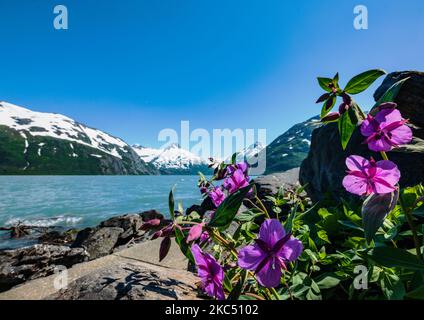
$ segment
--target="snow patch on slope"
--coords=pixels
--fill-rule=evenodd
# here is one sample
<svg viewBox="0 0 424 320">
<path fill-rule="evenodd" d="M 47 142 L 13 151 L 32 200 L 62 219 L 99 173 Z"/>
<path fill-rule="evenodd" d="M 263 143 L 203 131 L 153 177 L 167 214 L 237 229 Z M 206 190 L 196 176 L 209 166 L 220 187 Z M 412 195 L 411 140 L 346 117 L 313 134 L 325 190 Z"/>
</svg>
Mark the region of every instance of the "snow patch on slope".
<svg viewBox="0 0 424 320">
<path fill-rule="evenodd" d="M 208 165 L 208 161 L 203 159 L 187 150 L 183 149 L 176 144 L 174 144 L 165 149 L 157 149 L 145 147 L 138 145 L 133 145 L 133 150 L 139 155 L 141 159 L 148 163 L 152 163 L 156 168 L 161 169 L 188 169 L 193 166 L 202 165 Z"/>
<path fill-rule="evenodd" d="M 27 140 L 27 135 L 50 137 L 69 141 L 92 147 L 121 159 L 122 158 L 118 151 L 127 152 L 129 147 L 123 140 L 114 137 L 99 130 L 88 127 L 77 122 L 70 118 L 60 114 L 36 112 L 5 102 L 0 102 L 0 125 L 4 125 L 16 130 Z"/>
</svg>

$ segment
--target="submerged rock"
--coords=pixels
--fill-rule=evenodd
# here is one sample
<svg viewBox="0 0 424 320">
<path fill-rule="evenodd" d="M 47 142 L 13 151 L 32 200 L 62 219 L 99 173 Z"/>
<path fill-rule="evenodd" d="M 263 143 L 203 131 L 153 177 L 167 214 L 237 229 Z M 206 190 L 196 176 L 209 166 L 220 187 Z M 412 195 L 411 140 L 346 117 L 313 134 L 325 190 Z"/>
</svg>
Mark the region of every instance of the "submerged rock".
<svg viewBox="0 0 424 320">
<path fill-rule="evenodd" d="M 66 246 L 46 245 L 38 244 L 33 246 L 12 250 L 8 250 L 0 251 L 0 292 L 7 290 L 14 286 L 29 280 L 49 275 L 53 273 L 56 266 L 61 266 L 70 267 L 73 265 L 87 260 L 89 254 L 82 248 L 70 248 Z"/>
<path fill-rule="evenodd" d="M 300 182 L 307 185 L 306 190 L 314 202 L 327 197 L 337 199 L 341 197 L 348 198 L 353 197 L 345 191 L 341 182 L 346 174 L 345 158 L 350 155 L 360 155 L 367 158 L 372 157 L 378 161 L 382 157 L 377 153 L 369 151 L 367 145 L 363 143 L 364 139 L 359 130 L 355 131 L 346 149 L 342 151 L 337 123 L 330 123 L 313 131 L 311 147 L 307 158 L 303 161 L 300 171 Z M 424 108 L 424 73 L 412 71 L 408 72 L 397 72 L 389 74 L 374 95 L 376 101 L 382 96 L 391 85 L 400 80 L 409 77 L 411 78 L 405 82 L 395 100 L 403 117 L 408 118 L 414 137 L 412 143 L 401 148 L 388 152 L 389 159 L 397 164 L 402 174 L 400 182 L 401 187 L 412 186 L 424 181 L 424 118 L 423 114 Z"/>
<path fill-rule="evenodd" d="M 38 238 L 38 242 L 43 244 L 64 245 L 69 244 L 75 241 L 78 230 L 74 229 L 71 229 L 64 232 L 56 231 L 55 230 L 46 232 L 40 236 Z"/>
</svg>

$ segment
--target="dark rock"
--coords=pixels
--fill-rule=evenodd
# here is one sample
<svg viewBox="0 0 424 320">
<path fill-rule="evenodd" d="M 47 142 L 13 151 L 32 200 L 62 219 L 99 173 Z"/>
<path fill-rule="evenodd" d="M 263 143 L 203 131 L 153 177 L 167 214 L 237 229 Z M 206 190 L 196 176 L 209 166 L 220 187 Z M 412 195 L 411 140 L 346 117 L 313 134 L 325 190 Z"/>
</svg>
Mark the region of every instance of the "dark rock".
<svg viewBox="0 0 424 320">
<path fill-rule="evenodd" d="M 381 159 L 380 154 L 369 151 L 367 145 L 363 143 L 364 139 L 359 130 L 355 131 L 345 152 L 341 147 L 337 124 L 332 122 L 313 131 L 311 148 L 307 158 L 303 161 L 300 171 L 300 181 L 302 185 L 307 184 L 306 190 L 314 202 L 328 197 L 336 199 L 342 197 L 348 199 L 358 199 L 345 191 L 341 182 L 346 174 L 345 158 L 350 155 L 360 155 L 367 158 L 373 157 L 377 160 Z M 400 182 L 401 187 L 412 186 L 424 181 L 424 131 L 422 127 L 424 123 L 424 73 L 416 72 L 398 72 L 389 74 L 373 96 L 378 100 L 392 84 L 405 77 L 411 77 L 404 84 L 395 100 L 403 116 L 410 119 L 410 125 L 413 131 L 414 138 L 411 144 L 387 153 L 389 158 L 397 164 L 402 174 Z"/>
<path fill-rule="evenodd" d="M 100 228 L 107 227 L 116 227 L 121 228 L 124 230 L 122 234 L 119 235 L 119 243 L 121 244 L 126 243 L 135 237 L 141 235 L 140 228 L 143 223 L 142 217 L 137 214 L 129 214 L 125 215 L 114 217 L 102 222 L 99 226 Z"/>
<path fill-rule="evenodd" d="M 128 214 L 125 215 L 114 217 L 102 222 L 96 228 L 87 228 L 80 231 L 77 235 L 71 247 L 81 247 L 86 249 L 90 255 L 90 260 L 98 258 L 116 251 L 117 248 L 125 248 L 125 244 L 129 243 L 133 239 L 141 237 L 145 233 L 139 229 L 143 223 L 143 218 L 142 214 Z M 153 210 L 147 212 L 144 217 L 151 216 L 159 216 L 163 217 L 161 214 Z"/>
<path fill-rule="evenodd" d="M 295 168 L 284 172 L 271 174 L 258 177 L 253 180 L 255 184 L 259 198 L 263 199 L 266 195 L 272 195 L 277 193 L 281 187 L 284 189 L 290 189 L 299 185 L 299 168 Z"/>
<path fill-rule="evenodd" d="M 45 233 L 38 237 L 38 242 L 44 244 L 62 245 L 67 244 L 73 243 L 75 241 L 78 231 L 75 229 L 71 229 L 64 232 L 56 231 L 50 231 Z"/>
<path fill-rule="evenodd" d="M 295 189 L 300 186 L 299 181 L 299 168 L 295 168 L 284 172 L 271 174 L 258 177 L 253 180 L 255 184 L 258 196 L 271 216 L 273 216 L 273 211 L 274 203 L 266 198 L 268 196 L 275 196 L 281 188 L 285 192 Z M 287 204 L 279 208 L 285 212 L 289 210 L 290 206 Z M 244 204 L 247 208 L 251 208 L 252 206 L 249 202 L 245 201 Z M 262 217 L 257 220 L 261 221 Z"/>
<path fill-rule="evenodd" d="M 186 214 L 188 215 L 193 212 L 197 212 L 202 218 L 206 212 L 209 211 L 216 209 L 210 197 L 206 197 L 202 202 L 200 205 L 193 205 L 186 210 Z"/>
<path fill-rule="evenodd" d="M 49 299 L 66 300 L 179 300 L 196 299 L 196 290 L 193 286 L 195 279 L 191 273 L 169 269 L 158 271 L 137 265 L 126 263 L 119 263 L 121 264 L 106 267 L 96 272 L 80 278 L 61 291 L 47 298 Z"/>
<path fill-rule="evenodd" d="M 118 242 L 120 235 L 124 233 L 124 229 L 117 227 L 97 227 L 93 229 L 89 228 L 85 229 L 78 233 L 76 241 L 73 243 L 72 247 L 81 247 L 85 249 L 89 254 L 90 260 L 96 259 L 103 256 L 110 254 L 117 245 L 119 245 Z"/>
<path fill-rule="evenodd" d="M 141 217 L 143 222 L 145 222 L 153 219 L 157 219 L 161 220 L 164 219 L 164 215 L 159 212 L 155 210 L 149 210 L 147 211 L 142 212 L 139 214 Z"/>
<path fill-rule="evenodd" d="M 399 109 L 401 110 L 403 117 L 410 120 L 410 122 L 419 127 L 424 127 L 424 72 L 410 71 L 406 71 L 404 72 L 398 72 L 390 73 L 385 79 L 380 87 L 376 91 L 374 94 L 374 98 L 377 102 L 391 86 L 398 81 L 407 78 L 411 78 L 403 84 L 402 88 L 394 101 L 399 104 Z"/>
<path fill-rule="evenodd" d="M 87 260 L 88 254 L 83 248 L 70 248 L 66 246 L 44 245 L 38 244 L 33 246 L 12 250 L 8 250 L 0 251 L 0 292 L 7 290 L 14 286 L 29 280 L 49 275 L 53 273 L 56 266 L 61 266 L 70 267 L 73 265 Z"/>
</svg>

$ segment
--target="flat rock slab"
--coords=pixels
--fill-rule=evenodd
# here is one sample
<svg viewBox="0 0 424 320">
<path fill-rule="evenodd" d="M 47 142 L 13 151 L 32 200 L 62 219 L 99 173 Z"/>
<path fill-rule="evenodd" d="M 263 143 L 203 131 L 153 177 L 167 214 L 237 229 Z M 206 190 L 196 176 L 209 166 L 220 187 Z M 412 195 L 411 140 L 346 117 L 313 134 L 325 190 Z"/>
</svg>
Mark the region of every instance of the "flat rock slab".
<svg viewBox="0 0 424 320">
<path fill-rule="evenodd" d="M 78 279 L 67 288 L 47 297 L 46 299 L 63 300 L 191 300 L 196 299 L 196 291 L 194 286 L 195 280 L 194 276 L 186 272 L 177 272 L 172 269 L 153 269 L 148 265 L 143 265 L 132 262 L 130 263 L 121 261 L 113 265 L 105 267 Z"/>
<path fill-rule="evenodd" d="M 146 242 L 104 257 L 87 262 L 77 264 L 66 270 L 68 288 L 60 290 L 60 284 L 65 274 L 57 274 L 29 281 L 0 294 L 0 300 L 31 300 L 54 299 L 196 299 L 195 283 L 199 280 L 196 276 L 187 271 L 187 261 L 175 243 L 172 244 L 169 254 L 159 265 L 158 255 L 161 238 L 153 241 Z"/>
<path fill-rule="evenodd" d="M 116 252 L 115 255 L 125 258 L 133 259 L 144 262 L 148 263 L 181 270 L 187 270 L 188 265 L 188 261 L 186 257 L 182 254 L 177 244 L 172 239 L 171 247 L 167 256 L 159 263 L 159 252 L 160 244 L 163 238 L 161 238 L 150 241 L 144 242 L 124 250 Z"/>
</svg>

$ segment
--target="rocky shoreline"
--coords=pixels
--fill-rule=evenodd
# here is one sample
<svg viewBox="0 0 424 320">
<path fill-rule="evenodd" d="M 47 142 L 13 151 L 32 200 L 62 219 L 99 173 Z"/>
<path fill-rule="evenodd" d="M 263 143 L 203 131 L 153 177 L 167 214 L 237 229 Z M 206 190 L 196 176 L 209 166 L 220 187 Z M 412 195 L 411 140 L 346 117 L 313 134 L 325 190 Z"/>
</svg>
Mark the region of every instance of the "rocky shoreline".
<svg viewBox="0 0 424 320">
<path fill-rule="evenodd" d="M 162 226 L 168 222 L 162 214 L 154 210 L 133 214 L 127 214 L 110 218 L 91 228 L 86 228 L 79 231 L 72 229 L 61 232 L 52 229 L 37 236 L 37 244 L 16 249 L 8 249 L 0 250 L 0 292 L 6 291 L 15 286 L 34 279 L 47 276 L 53 273 L 56 266 L 64 266 L 68 268 L 76 264 L 93 260 L 127 248 L 132 245 L 150 240 L 152 234 L 141 229 L 143 222 L 153 219 L 159 219 Z"/>
<path fill-rule="evenodd" d="M 79 230 L 72 229 L 61 232 L 52 229 L 37 236 L 37 244 L 16 249 L 8 249 L 0 250 L 0 292 L 4 292 L 31 280 L 46 277 L 53 274 L 57 266 L 63 266 L 69 268 L 75 265 L 81 264 L 122 252 L 129 248 L 139 245 L 151 240 L 153 232 L 143 230 L 142 226 L 144 222 L 154 219 L 160 220 L 159 228 L 169 223 L 165 216 L 154 209 L 143 212 L 112 217 L 95 226 Z M 298 181 L 299 168 L 285 172 L 259 177 L 255 179 L 258 194 L 263 198 L 267 195 L 276 193 L 279 187 L 292 188 Z M 195 211 L 201 214 L 210 209 L 210 201 L 205 200 L 201 205 L 194 205 L 187 209 L 187 213 Z M 150 255 L 159 256 L 159 248 Z M 112 273 L 120 272 L 108 268 L 107 272 Z M 179 247 L 174 246 L 172 250 L 179 251 Z M 188 271 L 188 262 L 183 268 Z M 81 280 L 87 285 L 87 280 Z M 145 252 L 147 247 L 142 247 Z M 68 295 L 64 294 L 62 298 Z"/>
</svg>

